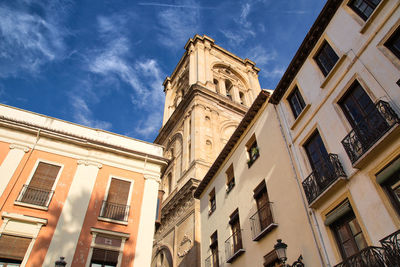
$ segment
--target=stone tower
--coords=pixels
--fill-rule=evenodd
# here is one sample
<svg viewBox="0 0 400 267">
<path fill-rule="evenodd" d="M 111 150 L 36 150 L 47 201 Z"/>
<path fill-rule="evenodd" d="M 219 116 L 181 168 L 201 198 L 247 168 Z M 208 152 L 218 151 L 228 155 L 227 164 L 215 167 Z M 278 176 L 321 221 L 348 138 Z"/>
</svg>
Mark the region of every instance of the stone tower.
<svg viewBox="0 0 400 267">
<path fill-rule="evenodd" d="M 165 193 L 162 197 L 161 212 L 156 231 L 153 249 L 152 267 L 181 267 L 185 266 L 189 267 L 200 266 L 200 219 L 199 204 L 193 197 L 194 191 L 234 131 L 255 98 L 261 89 L 258 79 L 258 69 L 253 62 L 247 59 L 244 60 L 216 45 L 211 37 L 196 35 L 185 44 L 185 52 L 171 76 L 166 78 L 163 84 L 166 97 L 164 110 L 163 125 L 154 143 L 165 146 L 165 155 L 170 161 L 161 180 L 161 187 Z"/>
</svg>

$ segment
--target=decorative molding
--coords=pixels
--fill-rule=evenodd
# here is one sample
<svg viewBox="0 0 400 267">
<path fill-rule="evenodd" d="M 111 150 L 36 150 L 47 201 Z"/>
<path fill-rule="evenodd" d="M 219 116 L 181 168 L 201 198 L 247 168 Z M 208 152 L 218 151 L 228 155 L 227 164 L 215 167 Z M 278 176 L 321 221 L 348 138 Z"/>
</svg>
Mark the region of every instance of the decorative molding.
<svg viewBox="0 0 400 267">
<path fill-rule="evenodd" d="M 160 176 L 149 174 L 145 174 L 143 175 L 145 180 L 153 180 L 160 184 L 161 182 Z"/>
<path fill-rule="evenodd" d="M 180 242 L 177 254 L 179 258 L 180 257 L 181 258 L 188 254 L 191 249 L 193 246 L 192 244 L 193 242 L 188 236 L 186 233 L 183 237 L 181 242 Z"/>
<path fill-rule="evenodd" d="M 46 225 L 47 223 L 47 219 L 44 219 L 30 216 L 26 216 L 21 214 L 4 212 L 1 215 L 3 219 L 13 220 L 20 221 L 24 222 L 41 224 L 42 225 Z"/>
<path fill-rule="evenodd" d="M 29 152 L 30 148 L 26 146 L 18 144 L 12 143 L 14 144 L 10 144 L 9 148 L 12 149 L 18 149 L 24 151 L 25 153 Z"/>
<path fill-rule="evenodd" d="M 98 162 L 87 160 L 81 159 L 77 161 L 78 166 L 79 165 L 83 164 L 81 165 L 89 166 L 91 165 L 96 167 L 100 169 L 101 167 L 102 169 L 102 164 Z"/>
<path fill-rule="evenodd" d="M 91 229 L 91 233 L 94 234 L 94 233 L 99 234 L 107 235 L 109 236 L 118 237 L 124 239 L 129 239 L 130 235 L 129 233 L 118 232 L 102 229 L 92 227 Z"/>
</svg>

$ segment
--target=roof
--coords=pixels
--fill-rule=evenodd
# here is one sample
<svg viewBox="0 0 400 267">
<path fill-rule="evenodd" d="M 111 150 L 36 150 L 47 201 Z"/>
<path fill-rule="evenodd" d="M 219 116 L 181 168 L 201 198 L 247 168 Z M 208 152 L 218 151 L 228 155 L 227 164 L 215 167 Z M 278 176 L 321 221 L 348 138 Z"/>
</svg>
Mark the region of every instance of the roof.
<svg viewBox="0 0 400 267">
<path fill-rule="evenodd" d="M 338 9 L 343 0 L 328 0 L 324 7 L 309 31 L 306 36 L 289 65 L 275 89 L 274 92 L 270 98 L 269 101 L 274 104 L 278 104 L 284 94 L 313 49 L 325 30 L 334 15 Z"/>
<path fill-rule="evenodd" d="M 201 195 L 209 183 L 215 175 L 238 141 L 249 126 L 259 111 L 270 95 L 270 93 L 265 90 L 262 90 L 257 97 L 232 135 L 204 177 L 194 194 L 195 198 L 199 199 Z"/>
</svg>

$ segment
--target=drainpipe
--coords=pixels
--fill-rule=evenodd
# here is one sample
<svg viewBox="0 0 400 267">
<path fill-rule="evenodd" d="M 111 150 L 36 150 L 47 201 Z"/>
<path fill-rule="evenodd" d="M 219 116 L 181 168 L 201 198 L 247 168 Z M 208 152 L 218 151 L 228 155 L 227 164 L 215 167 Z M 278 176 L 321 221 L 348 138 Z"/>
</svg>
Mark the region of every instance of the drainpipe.
<svg viewBox="0 0 400 267">
<path fill-rule="evenodd" d="M 289 139 L 289 143 L 285 134 L 280 116 L 282 116 L 284 121 L 283 121 L 285 129 L 289 129 L 288 124 L 286 118 L 283 114 L 281 105 L 279 106 L 280 110 L 278 111 L 276 105 L 272 105 L 274 106 L 276 116 L 279 123 L 281 134 L 284 139 L 286 148 L 290 159 L 291 165 L 298 188 L 302 199 L 302 203 L 305 211 L 307 215 L 307 220 L 311 230 L 313 237 L 314 242 L 317 248 L 321 265 L 324 266 L 325 261 L 327 267 L 331 267 L 325 245 L 323 241 L 322 236 L 318 222 L 314 212 L 311 208 L 311 212 L 313 216 L 314 222 L 315 227 L 317 228 L 319 239 L 321 243 L 324 254 L 324 258 L 320 250 L 315 232 L 314 232 L 312 223 L 308 211 L 308 207 L 306 201 L 302 192 L 302 188 L 300 184 L 298 175 L 295 168 L 294 161 L 299 162 L 297 155 L 293 150 L 293 145 L 289 147 L 289 144 L 293 144 L 291 134 L 288 132 L 287 134 Z M 298 169 L 303 177 L 304 175 L 302 172 L 301 168 Z"/>
<path fill-rule="evenodd" d="M 15 187 L 22 173 L 34 150 L 38 142 L 40 133 L 41 130 L 39 128 L 36 136 L 36 140 L 32 147 L 31 151 L 29 152 L 28 156 L 15 181 L 11 189 L 7 195 L 6 199 L 5 199 L 1 205 L 0 210 L 0 212 L 3 208 L 11 193 Z"/>
</svg>

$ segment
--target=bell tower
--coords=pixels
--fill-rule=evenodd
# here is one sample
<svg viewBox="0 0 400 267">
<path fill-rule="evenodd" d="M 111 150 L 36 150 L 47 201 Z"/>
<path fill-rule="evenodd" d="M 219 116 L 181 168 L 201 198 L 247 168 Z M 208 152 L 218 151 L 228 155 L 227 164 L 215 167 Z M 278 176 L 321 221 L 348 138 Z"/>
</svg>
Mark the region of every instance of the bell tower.
<svg viewBox="0 0 400 267">
<path fill-rule="evenodd" d="M 165 147 L 165 155 L 170 161 L 161 180 L 161 184 L 164 194 L 161 198 L 161 215 L 158 222 L 154 244 L 152 266 L 200 266 L 200 252 L 199 248 L 200 236 L 199 202 L 192 197 L 194 191 L 234 131 L 261 89 L 258 79 L 258 69 L 250 59 L 242 59 L 215 44 L 213 39 L 207 36 L 196 35 L 185 44 L 185 53 L 178 63 L 171 76 L 166 78 L 164 82 L 165 101 L 163 123 L 155 142 Z"/>
</svg>

